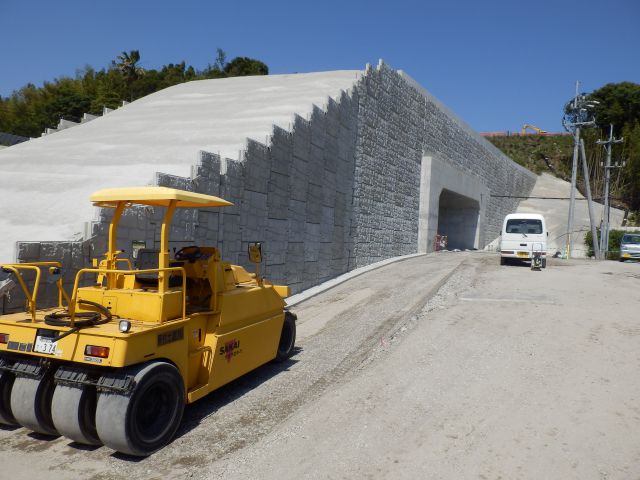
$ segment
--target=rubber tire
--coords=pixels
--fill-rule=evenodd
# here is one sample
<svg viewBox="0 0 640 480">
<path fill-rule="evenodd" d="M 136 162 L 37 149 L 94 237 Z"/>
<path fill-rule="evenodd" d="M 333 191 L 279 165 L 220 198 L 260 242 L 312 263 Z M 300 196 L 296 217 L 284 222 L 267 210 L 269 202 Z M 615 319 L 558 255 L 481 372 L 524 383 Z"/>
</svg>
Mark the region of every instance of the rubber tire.
<svg viewBox="0 0 640 480">
<path fill-rule="evenodd" d="M 295 346 L 296 332 L 296 325 L 295 323 L 296 317 L 293 313 L 286 311 L 275 361 L 280 362 L 287 360 L 293 355 Z"/>
<path fill-rule="evenodd" d="M 164 447 L 173 437 L 180 424 L 184 410 L 185 396 L 183 380 L 176 368 L 169 363 L 156 361 L 138 366 L 129 370 L 134 376 L 135 387 L 129 396 L 110 392 L 99 392 L 96 413 L 96 427 L 99 438 L 107 446 L 119 452 L 136 456 L 147 456 Z M 158 429 L 161 431 L 144 433 L 143 429 Z M 144 425 L 139 422 L 151 421 L 152 425 Z"/>
<path fill-rule="evenodd" d="M 0 424 L 10 426 L 17 426 L 18 424 L 12 412 L 10 402 L 11 392 L 15 377 L 12 373 L 5 371 L 0 371 Z"/>
<path fill-rule="evenodd" d="M 507 264 L 506 258 L 501 256 L 500 259 L 500 265 L 503 266 Z"/>
<path fill-rule="evenodd" d="M 543 258 L 541 261 L 541 268 L 544 269 L 546 268 L 547 262 L 546 258 Z"/>
<path fill-rule="evenodd" d="M 11 409 L 15 418 L 20 425 L 37 433 L 55 436 L 59 436 L 51 417 L 51 402 L 55 385 L 53 381 L 52 373 L 48 373 L 40 379 L 16 376 L 11 393 Z"/>
<path fill-rule="evenodd" d="M 80 444 L 93 445 L 102 445 L 98 437 L 95 425 L 95 417 L 97 398 L 95 387 L 89 386 L 71 386 L 58 384 L 54 391 L 52 400 L 51 409 L 53 423 L 60 434 Z"/>
</svg>

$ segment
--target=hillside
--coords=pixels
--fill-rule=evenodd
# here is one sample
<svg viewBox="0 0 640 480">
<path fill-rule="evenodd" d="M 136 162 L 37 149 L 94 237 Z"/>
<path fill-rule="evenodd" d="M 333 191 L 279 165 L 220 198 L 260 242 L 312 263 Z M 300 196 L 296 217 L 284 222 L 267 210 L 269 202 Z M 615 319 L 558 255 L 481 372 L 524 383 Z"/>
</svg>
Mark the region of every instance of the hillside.
<svg viewBox="0 0 640 480">
<path fill-rule="evenodd" d="M 573 140 L 573 136 L 560 136 L 527 135 L 519 136 L 485 137 L 494 145 L 519 164 L 538 174 L 547 172 L 566 180 L 570 180 Z"/>
<path fill-rule="evenodd" d="M 97 189 L 154 183 L 155 172 L 189 178 L 192 166 L 200 162 L 202 150 L 236 160 L 243 159 L 248 146 L 247 138 L 264 143 L 274 132 L 274 126 L 289 130 L 296 114 L 305 119 L 310 117 L 315 105 L 324 106 L 331 98 L 334 102 L 359 79 L 360 71 L 334 71 L 303 74 L 241 77 L 194 81 L 178 84 L 142 98 L 90 122 L 4 149 L 0 153 L 4 185 L 0 192 L 0 205 L 9 206 L 0 218 L 0 260 L 11 259 L 16 241 L 61 241 L 81 237 L 85 234 L 83 221 L 94 219 L 94 209 L 87 199 Z"/>
<path fill-rule="evenodd" d="M 573 137 L 569 135 L 561 136 L 526 135 L 522 136 L 486 137 L 489 141 L 519 164 L 538 174 L 545 172 L 567 181 L 571 181 L 571 169 L 573 150 Z M 589 131 L 585 136 L 586 149 L 593 199 L 602 203 L 604 188 L 604 170 L 600 164 L 605 161 L 605 153 L 603 148 L 594 146 L 596 134 Z M 610 201 L 612 206 L 624 210 L 630 210 L 631 203 L 623 176 L 623 169 L 613 169 L 611 177 L 611 194 Z M 577 187 L 580 193 L 586 197 L 581 160 L 578 169 Z M 638 223 L 638 213 L 629 212 L 629 223 Z"/>
</svg>

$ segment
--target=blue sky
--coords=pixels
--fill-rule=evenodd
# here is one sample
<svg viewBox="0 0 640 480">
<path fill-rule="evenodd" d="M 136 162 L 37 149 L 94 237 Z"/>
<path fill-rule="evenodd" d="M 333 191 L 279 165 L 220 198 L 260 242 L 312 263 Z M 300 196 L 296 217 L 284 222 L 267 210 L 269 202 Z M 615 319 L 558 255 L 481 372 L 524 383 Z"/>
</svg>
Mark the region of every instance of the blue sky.
<svg viewBox="0 0 640 480">
<path fill-rule="evenodd" d="M 526 122 L 550 131 L 561 131 L 562 104 L 573 95 L 575 80 L 582 81 L 582 91 L 591 91 L 609 82 L 630 81 L 640 83 L 640 0 L 526 1 L 481 0 L 405 1 L 284 1 L 114 0 L 99 2 L 79 0 L 42 1 L 0 0 L 0 95 L 5 96 L 29 82 L 37 84 L 62 76 L 71 76 L 86 64 L 102 69 L 123 50 L 140 49 L 143 68 L 153 68 L 183 60 L 199 69 L 214 61 L 217 47 L 226 50 L 229 60 L 235 56 L 250 56 L 266 62 L 272 74 L 362 68 L 368 63 L 376 64 L 379 58 L 395 68 L 404 70 L 478 131 L 518 130 Z"/>
</svg>

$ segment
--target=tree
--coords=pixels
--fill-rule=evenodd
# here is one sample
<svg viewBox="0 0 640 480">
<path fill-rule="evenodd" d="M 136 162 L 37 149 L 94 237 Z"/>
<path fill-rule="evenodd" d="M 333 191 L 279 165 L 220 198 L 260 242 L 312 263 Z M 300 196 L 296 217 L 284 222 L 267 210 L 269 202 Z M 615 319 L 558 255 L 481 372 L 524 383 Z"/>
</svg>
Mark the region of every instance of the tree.
<svg viewBox="0 0 640 480">
<path fill-rule="evenodd" d="M 115 62 L 116 67 L 118 68 L 125 80 L 130 91 L 132 83 L 144 75 L 144 70 L 136 64 L 140 61 L 140 55 L 138 50 L 132 50 L 128 53 L 123 51 L 117 58 L 120 62 Z M 130 98 L 132 100 L 131 95 Z"/>
<path fill-rule="evenodd" d="M 226 54 L 221 48 L 217 48 L 217 52 L 216 61 L 214 67 L 215 68 L 220 71 L 224 71 L 224 70 L 226 63 Z"/>
<path fill-rule="evenodd" d="M 635 211 L 640 210 L 640 121 L 637 120 L 624 126 L 622 132 L 625 141 L 621 150 L 621 158 L 626 161 L 626 165 L 624 169 L 625 191 L 625 196 L 629 199 L 630 208 Z"/>
<path fill-rule="evenodd" d="M 224 66 L 224 73 L 230 77 L 239 76 L 262 75 L 268 75 L 268 68 L 266 64 L 258 60 L 245 57 L 237 57 Z"/>
<path fill-rule="evenodd" d="M 226 54 L 221 48 L 217 48 L 216 60 L 213 65 L 209 64 L 203 71 L 199 73 L 199 77 L 204 79 L 208 79 L 223 78 L 227 76 L 224 71 L 226 64 Z"/>
<path fill-rule="evenodd" d="M 124 100 L 134 100 L 170 86 L 187 81 L 231 76 L 264 74 L 268 73 L 268 67 L 260 61 L 244 57 L 237 58 L 227 64 L 225 52 L 218 47 L 214 65 L 208 65 L 203 71 L 197 71 L 194 67 L 183 62 L 165 65 L 158 70 L 152 69 L 144 70 L 139 66 L 140 54 L 138 50 L 123 52 L 106 69 L 96 70 L 88 65 L 75 72 L 75 77 L 62 77 L 46 83 L 41 87 L 29 84 L 14 92 L 8 98 L 0 97 L 0 131 L 25 136 L 38 137 L 46 127 L 54 127 L 61 118 L 78 121 L 84 113 L 102 114 L 103 107 L 118 108 Z"/>
<path fill-rule="evenodd" d="M 609 125 L 613 123 L 616 134 L 620 134 L 625 125 L 633 123 L 635 121 L 640 121 L 640 84 L 629 82 L 622 82 L 620 83 L 610 83 L 605 85 L 592 93 L 589 98 L 601 102 L 596 107 L 595 114 L 598 125 L 604 128 L 608 129 Z"/>
<path fill-rule="evenodd" d="M 91 99 L 87 96 L 71 88 L 66 87 L 60 89 L 46 102 L 44 110 L 46 115 L 48 125 L 55 126 L 61 118 L 72 121 L 79 122 L 85 112 L 89 111 L 91 104 Z"/>
</svg>

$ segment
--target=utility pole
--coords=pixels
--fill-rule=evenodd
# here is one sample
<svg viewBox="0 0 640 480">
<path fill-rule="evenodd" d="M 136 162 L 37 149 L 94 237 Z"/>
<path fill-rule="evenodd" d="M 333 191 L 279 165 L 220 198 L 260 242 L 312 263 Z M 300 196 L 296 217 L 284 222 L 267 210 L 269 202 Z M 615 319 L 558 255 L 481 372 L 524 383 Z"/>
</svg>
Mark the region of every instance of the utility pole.
<svg viewBox="0 0 640 480">
<path fill-rule="evenodd" d="M 611 166 L 612 146 L 614 144 L 622 143 L 624 140 L 623 138 L 617 139 L 613 139 L 613 126 L 611 123 L 609 139 L 605 141 L 601 140 L 596 141 L 596 144 L 605 145 L 607 152 L 605 168 L 604 205 L 604 219 L 601 233 L 600 244 L 600 249 L 605 260 L 607 257 L 608 251 L 610 224 L 610 203 L 609 199 L 610 179 L 610 170 L 621 166 L 618 164 Z"/>
<path fill-rule="evenodd" d="M 580 137 L 580 126 L 576 124 L 574 134 L 574 143 L 572 163 L 571 188 L 570 193 L 570 201 L 566 240 L 566 254 L 567 258 L 571 257 L 573 242 L 572 234 L 574 219 L 575 199 L 575 195 L 577 176 L 577 170 L 578 152 Z M 576 91 L 573 105 L 574 109 L 577 109 L 579 81 L 576 81 Z"/>
<path fill-rule="evenodd" d="M 595 223 L 595 218 L 593 210 L 593 206 L 590 183 L 589 172 L 583 139 L 580 139 L 580 146 L 582 161 L 583 174 L 585 182 L 585 185 L 587 196 L 589 217 L 590 221 L 590 226 L 592 234 L 592 242 L 595 259 L 602 259 L 601 250 L 599 244 L 597 231 Z"/>
<path fill-rule="evenodd" d="M 587 110 L 594 107 L 595 101 L 588 101 L 585 94 L 579 94 L 579 81 L 576 81 L 576 87 L 574 99 L 565 105 L 565 114 L 563 118 L 563 125 L 566 130 L 574 134 L 574 145 L 573 154 L 570 199 L 566 238 L 566 257 L 571 258 L 573 243 L 572 237 L 574 218 L 577 169 L 580 140 L 580 127 L 588 127 L 595 126 L 592 113 Z"/>
</svg>

